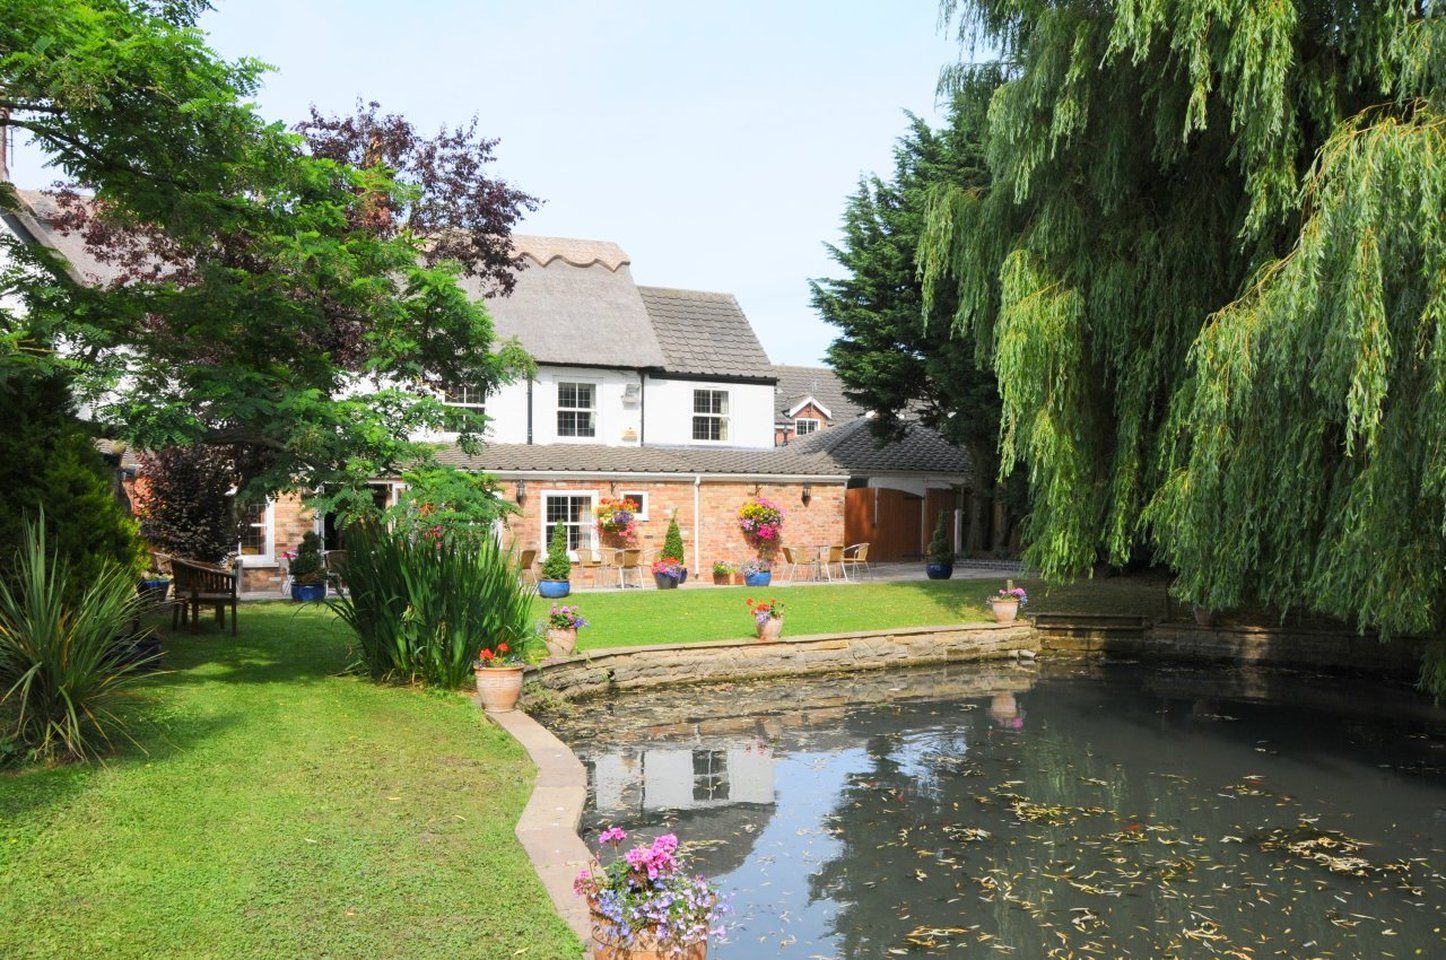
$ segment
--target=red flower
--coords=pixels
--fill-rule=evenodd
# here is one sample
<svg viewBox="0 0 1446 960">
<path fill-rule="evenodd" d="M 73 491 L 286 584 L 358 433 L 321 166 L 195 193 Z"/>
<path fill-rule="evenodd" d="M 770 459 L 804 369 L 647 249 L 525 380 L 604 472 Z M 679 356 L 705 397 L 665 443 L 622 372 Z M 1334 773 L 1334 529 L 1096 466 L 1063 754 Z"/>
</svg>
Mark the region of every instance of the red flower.
<svg viewBox="0 0 1446 960">
<path fill-rule="evenodd" d="M 492 650 L 483 648 L 478 655 L 484 661 L 491 661 L 495 656 Z"/>
<path fill-rule="evenodd" d="M 508 645 L 504 642 L 499 644 L 496 648 L 498 653 L 506 653 L 509 649 Z"/>
</svg>

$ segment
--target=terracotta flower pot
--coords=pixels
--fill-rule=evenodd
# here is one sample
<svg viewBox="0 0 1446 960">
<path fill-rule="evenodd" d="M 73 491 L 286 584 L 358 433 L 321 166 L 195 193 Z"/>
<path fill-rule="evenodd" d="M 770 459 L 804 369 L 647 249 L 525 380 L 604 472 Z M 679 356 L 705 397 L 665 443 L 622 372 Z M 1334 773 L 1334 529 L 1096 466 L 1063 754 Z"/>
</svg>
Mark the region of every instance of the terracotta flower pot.
<svg viewBox="0 0 1446 960">
<path fill-rule="evenodd" d="M 991 598 L 990 605 L 997 623 L 1014 623 L 1017 617 L 1019 606 L 1018 598 Z"/>
<path fill-rule="evenodd" d="M 656 941 L 646 936 L 639 936 L 630 947 L 617 946 L 604 943 L 594 936 L 594 960 L 706 960 L 709 945 L 706 940 L 698 941 L 685 947 L 679 952 L 657 945 Z"/>
<path fill-rule="evenodd" d="M 1208 608 L 1196 605 L 1193 609 L 1193 614 L 1195 622 L 1200 626 L 1209 627 L 1213 626 L 1215 622 L 1215 612 Z"/>
<path fill-rule="evenodd" d="M 757 623 L 757 636 L 762 641 L 775 641 L 780 639 L 783 628 L 783 618 L 768 617 L 761 622 Z"/>
<path fill-rule="evenodd" d="M 502 713 L 514 710 L 522 689 L 524 668 L 519 666 L 483 667 L 479 666 L 474 668 L 477 690 L 484 710 L 490 713 Z"/>
<path fill-rule="evenodd" d="M 731 584 L 732 580 L 732 574 L 728 573 L 713 573 L 713 581 L 715 585 L 724 586 Z"/>
<path fill-rule="evenodd" d="M 546 631 L 545 645 L 550 656 L 558 657 L 571 655 L 575 651 L 577 644 L 577 628 L 561 628 L 549 627 Z"/>
</svg>

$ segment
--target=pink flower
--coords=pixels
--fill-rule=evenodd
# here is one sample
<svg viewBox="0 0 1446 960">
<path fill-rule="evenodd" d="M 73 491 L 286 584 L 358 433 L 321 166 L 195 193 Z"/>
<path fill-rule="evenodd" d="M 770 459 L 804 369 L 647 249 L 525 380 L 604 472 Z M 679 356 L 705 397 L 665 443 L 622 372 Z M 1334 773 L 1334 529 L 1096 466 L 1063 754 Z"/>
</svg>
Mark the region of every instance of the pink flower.
<svg viewBox="0 0 1446 960">
<path fill-rule="evenodd" d="M 599 836 L 599 842 L 616 847 L 627 839 L 627 833 L 621 828 L 614 826 L 602 832 Z"/>
</svg>

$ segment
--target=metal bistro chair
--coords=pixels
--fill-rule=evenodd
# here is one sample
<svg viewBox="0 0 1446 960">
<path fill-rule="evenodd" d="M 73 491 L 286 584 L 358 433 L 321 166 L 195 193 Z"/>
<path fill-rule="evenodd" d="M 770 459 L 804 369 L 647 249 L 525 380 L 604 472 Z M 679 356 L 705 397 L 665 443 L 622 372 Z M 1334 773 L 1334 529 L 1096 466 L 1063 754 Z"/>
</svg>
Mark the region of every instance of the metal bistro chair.
<svg viewBox="0 0 1446 960">
<path fill-rule="evenodd" d="M 817 572 L 818 563 L 814 558 L 799 559 L 795 552 L 795 548 L 784 546 L 780 548 L 785 563 L 789 568 L 789 582 L 795 582 L 800 568 L 804 568 L 806 579 L 811 580 L 818 579 Z"/>
<path fill-rule="evenodd" d="M 533 569 L 538 552 L 536 549 L 523 549 L 518 556 L 518 567 L 520 575 L 524 583 L 528 582 L 536 583 L 537 577 Z"/>
<path fill-rule="evenodd" d="M 627 576 L 630 572 L 635 576 L 636 586 L 640 588 L 643 586 L 642 573 L 641 550 L 636 548 L 630 548 L 617 551 L 617 564 L 619 576 L 619 585 L 624 588 L 628 587 Z"/>
<path fill-rule="evenodd" d="M 832 545 L 827 548 L 827 553 L 820 556 L 826 578 L 832 583 L 833 577 L 833 568 L 837 565 L 840 578 L 847 582 L 847 573 L 844 562 L 844 555 L 845 549 L 843 545 Z"/>
<path fill-rule="evenodd" d="M 870 542 L 863 542 L 843 548 L 842 565 L 847 573 L 848 568 L 853 568 L 855 577 L 859 577 L 859 571 L 862 570 L 865 575 L 871 576 L 871 567 L 868 560 L 868 554 L 870 546 Z"/>
<path fill-rule="evenodd" d="M 578 567 L 589 576 L 591 584 L 594 588 L 599 586 L 600 575 L 607 565 L 601 550 L 578 550 Z"/>
<path fill-rule="evenodd" d="M 348 556 L 347 551 L 343 549 L 337 549 L 323 552 L 323 566 L 328 585 L 339 591 L 346 585 L 346 568 Z"/>
</svg>

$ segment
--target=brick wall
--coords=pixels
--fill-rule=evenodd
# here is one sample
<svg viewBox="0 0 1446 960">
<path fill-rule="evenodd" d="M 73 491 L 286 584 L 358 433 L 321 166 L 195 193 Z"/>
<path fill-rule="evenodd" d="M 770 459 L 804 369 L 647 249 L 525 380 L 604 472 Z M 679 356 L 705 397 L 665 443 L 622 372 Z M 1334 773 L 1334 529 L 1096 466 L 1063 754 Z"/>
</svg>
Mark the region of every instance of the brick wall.
<svg viewBox="0 0 1446 960">
<path fill-rule="evenodd" d="M 787 425 L 781 428 L 776 423 L 775 428 L 775 445 L 779 446 L 790 442 L 796 435 L 793 423 L 798 419 L 815 419 L 820 421 L 819 430 L 827 429 L 834 424 L 826 414 L 810 403 L 799 409 L 793 417 L 788 419 Z"/>
<path fill-rule="evenodd" d="M 626 492 L 648 493 L 648 519 L 639 522 L 639 542 L 644 560 L 650 562 L 663 544 L 669 519 L 676 513 L 685 544 L 688 567 L 694 567 L 694 540 L 701 535 L 702 575 L 707 575 L 714 560 L 742 563 L 755 555 L 737 527 L 737 511 L 755 492 L 777 503 L 785 513 L 784 543 L 806 547 L 844 543 L 844 484 L 811 484 L 809 505 L 802 504 L 803 483 L 712 482 L 705 478 L 697 493 L 702 522 L 696 533 L 694 522 L 694 484 L 687 480 L 645 482 L 593 480 L 553 481 L 530 479 L 526 482 L 526 495 L 521 514 L 508 522 L 518 550 L 537 549 L 541 557 L 546 547 L 540 542 L 543 493 L 561 491 L 595 493 L 599 499 L 616 497 Z M 504 496 L 516 502 L 516 481 L 503 481 Z"/>
<path fill-rule="evenodd" d="M 297 549 L 304 534 L 314 529 L 314 516 L 311 510 L 303 506 L 300 497 L 294 494 L 284 494 L 275 501 L 273 507 L 273 530 L 275 555 L 279 558 L 284 551 Z M 279 564 L 270 566 L 243 567 L 242 590 L 250 592 L 271 591 L 279 592 L 281 583 L 281 570 Z"/>
</svg>

